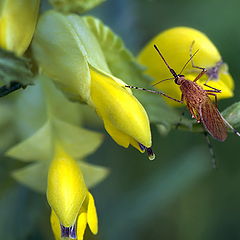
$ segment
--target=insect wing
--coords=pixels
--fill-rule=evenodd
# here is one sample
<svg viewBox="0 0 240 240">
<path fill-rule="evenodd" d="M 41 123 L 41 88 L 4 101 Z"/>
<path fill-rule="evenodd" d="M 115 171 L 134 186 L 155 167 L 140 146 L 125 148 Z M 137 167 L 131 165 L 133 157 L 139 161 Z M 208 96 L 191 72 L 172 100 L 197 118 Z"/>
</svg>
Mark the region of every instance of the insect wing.
<svg viewBox="0 0 240 240">
<path fill-rule="evenodd" d="M 199 112 L 201 120 L 201 121 L 206 129 L 212 136 L 214 138 L 220 141 L 224 141 L 227 137 L 227 126 L 223 118 L 215 105 L 211 102 L 210 98 L 209 98 L 200 105 L 200 107 Z"/>
</svg>

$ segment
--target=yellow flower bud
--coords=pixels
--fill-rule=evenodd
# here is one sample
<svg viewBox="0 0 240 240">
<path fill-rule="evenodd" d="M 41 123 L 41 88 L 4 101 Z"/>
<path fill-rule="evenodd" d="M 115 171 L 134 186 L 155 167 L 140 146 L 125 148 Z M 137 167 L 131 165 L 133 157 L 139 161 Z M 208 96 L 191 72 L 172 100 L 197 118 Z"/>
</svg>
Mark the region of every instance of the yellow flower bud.
<svg viewBox="0 0 240 240">
<path fill-rule="evenodd" d="M 122 146 L 127 147 L 131 144 L 140 150 L 139 143 L 140 143 L 147 147 L 151 147 L 151 137 L 149 124 L 147 115 L 143 107 L 131 93 L 124 88 L 125 83 L 120 83 L 116 82 L 113 78 L 108 77 L 95 71 L 91 70 L 91 97 L 92 103 L 100 117 L 103 119 L 105 127 L 108 132 L 117 143 Z"/>
<path fill-rule="evenodd" d="M 69 227 L 74 226 L 81 207 L 86 197 L 87 193 L 87 189 L 81 172 L 79 166 L 76 161 L 69 156 L 63 149 L 60 145 L 57 145 L 54 158 L 51 164 L 49 169 L 48 178 L 47 197 L 49 204 L 55 213 L 59 220 L 61 224 L 65 227 Z"/>
<path fill-rule="evenodd" d="M 14 52 L 18 55 L 22 55 L 29 45 L 31 41 L 34 31 L 38 16 L 38 12 L 40 0 L 1 0 L 0 5 L 0 47 L 10 51 Z"/>
<path fill-rule="evenodd" d="M 111 74 L 103 52 L 96 38 L 81 17 L 73 14 L 69 15 L 64 15 L 54 11 L 50 11 L 41 17 L 38 24 L 33 42 L 33 51 L 36 59 L 44 73 L 50 77 L 70 99 L 77 101 L 83 101 L 92 106 L 103 120 L 105 128 L 115 141 L 120 145 L 126 147 L 130 144 L 143 153 L 146 149 L 151 158 L 154 156 L 150 149 L 151 143 L 151 134 L 147 115 L 143 107 L 132 94 L 131 90 L 124 87 L 125 83 Z"/>
<path fill-rule="evenodd" d="M 193 49 L 193 53 L 199 49 L 199 52 L 193 57 L 194 65 L 205 68 L 209 71 L 197 82 L 202 86 L 207 80 L 209 85 L 222 91 L 222 93 L 218 94 L 218 98 L 227 98 L 233 96 L 234 81 L 228 71 L 227 66 L 223 61 L 217 49 L 207 36 L 201 32 L 192 28 L 184 27 L 175 27 L 177 28 L 172 28 L 161 33 L 151 40 L 142 50 L 139 55 L 139 61 L 147 67 L 146 73 L 153 77 L 155 79 L 153 85 L 164 79 L 173 77 L 164 63 L 152 45 L 157 45 L 170 67 L 174 69 L 176 73 L 180 73 L 184 65 L 190 59 L 190 48 L 194 40 Z M 180 99 L 181 93 L 178 86 L 172 80 L 168 80 L 154 86 L 172 97 Z M 196 77 L 201 70 L 192 67 L 191 63 L 189 63 L 182 73 L 187 79 L 192 80 Z M 180 105 L 177 103 L 169 99 L 165 99 L 170 105 Z"/>
</svg>

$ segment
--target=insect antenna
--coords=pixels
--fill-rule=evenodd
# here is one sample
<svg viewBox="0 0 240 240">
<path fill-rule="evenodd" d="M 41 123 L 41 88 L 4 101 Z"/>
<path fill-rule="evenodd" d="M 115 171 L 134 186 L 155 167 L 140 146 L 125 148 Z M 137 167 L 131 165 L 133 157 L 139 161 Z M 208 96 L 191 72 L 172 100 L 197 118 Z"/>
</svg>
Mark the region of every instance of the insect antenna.
<svg viewBox="0 0 240 240">
<path fill-rule="evenodd" d="M 154 47 L 164 62 L 170 71 L 171 73 L 174 77 L 174 78 L 178 78 L 178 76 L 176 72 L 175 73 L 174 69 L 171 68 L 165 59 L 156 45 L 154 43 Z"/>
<path fill-rule="evenodd" d="M 168 80 L 172 80 L 176 78 L 169 78 L 161 80 L 156 83 L 151 85 L 152 86 L 154 86 L 160 83 Z"/>
<path fill-rule="evenodd" d="M 148 89 L 134 86 L 126 85 L 124 86 L 131 89 L 133 89 L 140 90 L 149 92 L 154 94 L 161 95 L 162 95 L 177 102 L 182 103 L 184 102 L 181 100 L 176 99 L 172 97 L 171 97 L 164 93 L 159 91 L 153 90 Z"/>
<path fill-rule="evenodd" d="M 179 74 L 180 75 L 186 67 L 188 63 L 192 60 L 194 56 L 198 53 L 199 49 L 195 51 L 193 55 L 192 54 L 186 63 L 185 63 L 182 69 Z"/>
<path fill-rule="evenodd" d="M 208 143 L 208 148 L 211 156 L 212 166 L 212 168 L 216 169 L 217 168 L 216 161 L 216 157 L 214 152 L 213 147 L 210 141 L 207 131 L 204 131 L 203 133 L 206 139 L 207 145 Z"/>
</svg>

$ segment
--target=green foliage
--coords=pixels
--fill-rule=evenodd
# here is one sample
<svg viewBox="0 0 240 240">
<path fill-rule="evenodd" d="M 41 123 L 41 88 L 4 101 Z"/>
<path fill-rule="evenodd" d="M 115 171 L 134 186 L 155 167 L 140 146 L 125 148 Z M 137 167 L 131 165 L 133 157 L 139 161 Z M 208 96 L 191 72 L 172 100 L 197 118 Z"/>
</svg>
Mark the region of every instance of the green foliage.
<svg viewBox="0 0 240 240">
<path fill-rule="evenodd" d="M 70 12 L 79 13 L 83 13 L 90 10 L 100 4 L 106 0 L 49 0 L 49 1 L 53 6 L 55 8 L 59 11 L 66 13 L 72 13 Z"/>
<path fill-rule="evenodd" d="M 38 109 L 31 108 L 35 113 L 45 116 L 44 124 L 29 137 L 11 148 L 7 153 L 7 157 L 15 158 L 25 162 L 35 162 L 13 172 L 12 176 L 18 181 L 34 190 L 42 192 L 46 192 L 48 167 L 53 156 L 53 152 L 56 142 L 61 144 L 64 148 L 73 158 L 82 159 L 97 149 L 103 140 L 102 135 L 79 127 L 72 123 L 77 119 L 78 111 L 69 114 L 68 103 L 70 108 L 73 103 L 68 102 L 66 98 L 58 91 L 50 80 L 43 77 L 39 77 L 38 80 L 40 83 L 39 90 L 45 92 L 40 96 L 45 97 L 45 107 Z M 93 178 L 89 177 L 87 184 L 91 187 L 103 179 L 107 175 L 108 171 L 102 167 L 92 166 L 91 164 L 83 163 L 83 173 L 87 176 L 89 171 L 94 176 Z M 59 106 L 57 103 L 57 98 L 60 104 L 65 107 L 61 109 L 61 113 L 55 114 Z M 32 94 L 27 95 L 31 98 Z M 38 111 L 42 108 L 42 112 Z M 65 114 L 63 114 L 65 108 Z"/>
<path fill-rule="evenodd" d="M 223 117 L 233 126 L 237 128 L 240 126 L 240 102 L 237 102 L 233 104 L 227 108 L 222 112 Z"/>
</svg>

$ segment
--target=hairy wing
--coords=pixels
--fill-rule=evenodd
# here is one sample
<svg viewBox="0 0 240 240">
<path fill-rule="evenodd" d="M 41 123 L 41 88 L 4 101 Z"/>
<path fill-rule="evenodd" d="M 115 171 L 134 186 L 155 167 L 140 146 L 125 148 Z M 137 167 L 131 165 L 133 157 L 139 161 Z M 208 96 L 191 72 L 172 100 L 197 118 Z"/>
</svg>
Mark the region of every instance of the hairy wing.
<svg viewBox="0 0 240 240">
<path fill-rule="evenodd" d="M 210 98 L 208 98 L 200 105 L 199 112 L 201 121 L 206 129 L 212 136 L 214 138 L 220 141 L 224 141 L 227 137 L 227 126 L 223 118 L 215 105 L 211 102 Z"/>
</svg>

